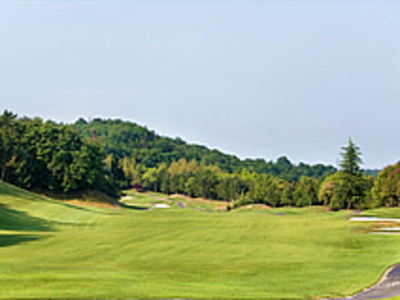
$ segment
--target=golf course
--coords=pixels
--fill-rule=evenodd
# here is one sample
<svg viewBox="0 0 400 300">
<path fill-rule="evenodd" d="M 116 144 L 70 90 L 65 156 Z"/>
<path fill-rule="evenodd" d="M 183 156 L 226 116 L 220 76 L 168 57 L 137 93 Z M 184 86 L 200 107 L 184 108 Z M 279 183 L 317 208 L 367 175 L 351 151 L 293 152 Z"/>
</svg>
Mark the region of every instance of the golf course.
<svg viewBox="0 0 400 300">
<path fill-rule="evenodd" d="M 128 192 L 120 206 L 103 207 L 63 202 L 34 194 L 0 181 L 0 298 L 220 298 L 303 298 L 337 298 L 355 294 L 375 284 L 389 267 L 400 262 L 400 235 L 367 234 L 372 224 L 348 221 L 352 212 L 347 210 L 334 212 L 322 207 L 264 209 L 259 206 L 250 206 L 227 212 L 215 204 L 188 198 L 170 197 L 161 194 Z M 400 216 L 400 208 L 366 210 L 360 215 L 393 218 Z M 165 205 L 157 208 L 157 203 Z"/>
<path fill-rule="evenodd" d="M 400 107 L 400 1 L 290 1 L 235 1 L 41 0 L 19 1 L 0 1 L 0 293 L 0 299 L 59 300 L 187 300 L 258 299 L 341 300 L 400 299 L 400 146 L 398 114 Z"/>
</svg>

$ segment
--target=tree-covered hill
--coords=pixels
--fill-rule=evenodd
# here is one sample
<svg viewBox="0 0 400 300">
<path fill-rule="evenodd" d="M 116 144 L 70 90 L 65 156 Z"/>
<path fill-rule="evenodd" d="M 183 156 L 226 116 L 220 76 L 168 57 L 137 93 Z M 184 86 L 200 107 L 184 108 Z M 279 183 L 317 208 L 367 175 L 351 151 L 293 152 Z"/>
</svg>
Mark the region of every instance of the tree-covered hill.
<svg viewBox="0 0 400 300">
<path fill-rule="evenodd" d="M 341 168 L 339 172 L 333 167 L 320 164 L 312 166 L 302 163 L 294 165 L 285 157 L 278 158 L 276 162 L 254 159 L 241 160 L 233 155 L 228 155 L 216 150 L 211 150 L 204 146 L 186 143 L 182 139 L 165 137 L 134 123 L 118 120 L 106 120 L 96 119 L 89 123 L 80 118 L 75 124 L 65 125 L 39 119 L 20 118 L 7 110 L 0 117 L 0 179 L 31 190 L 55 193 L 81 193 L 92 190 L 99 190 L 112 197 L 118 197 L 122 190 L 132 188 L 149 190 L 169 194 L 183 194 L 187 196 L 234 202 L 234 207 L 251 203 L 263 203 L 274 207 L 283 206 L 301 206 L 325 204 L 335 209 L 343 208 L 379 206 L 383 203 L 398 203 L 396 191 L 388 193 L 388 188 L 398 179 L 394 176 L 380 176 L 380 185 L 375 187 L 373 177 L 367 176 L 360 166 L 362 162 L 358 148 L 349 140 L 349 146 L 343 148 Z M 351 168 L 342 163 L 351 162 Z M 375 193 L 370 191 L 374 185 Z"/>
<path fill-rule="evenodd" d="M 117 119 L 113 120 L 108 119 L 104 120 L 98 118 L 91 121 L 90 123 L 81 118 L 74 125 L 82 137 L 96 139 L 102 144 L 107 154 L 112 154 L 120 158 L 127 157 L 133 157 L 137 162 L 147 167 L 155 167 L 164 162 L 168 165 L 175 161 L 184 158 L 188 161 L 194 160 L 205 165 L 214 165 L 230 173 L 240 172 L 244 169 L 261 174 L 270 174 L 289 181 L 298 181 L 302 175 L 322 180 L 337 171 L 334 167 L 318 164 L 313 166 L 303 163 L 295 165 L 285 157 L 278 158 L 276 162 L 259 159 L 250 159 L 240 160 L 237 156 L 225 154 L 215 149 L 209 149 L 205 146 L 194 144 L 190 144 L 179 138 L 173 138 L 162 136 L 147 128 L 134 123 Z"/>
</svg>

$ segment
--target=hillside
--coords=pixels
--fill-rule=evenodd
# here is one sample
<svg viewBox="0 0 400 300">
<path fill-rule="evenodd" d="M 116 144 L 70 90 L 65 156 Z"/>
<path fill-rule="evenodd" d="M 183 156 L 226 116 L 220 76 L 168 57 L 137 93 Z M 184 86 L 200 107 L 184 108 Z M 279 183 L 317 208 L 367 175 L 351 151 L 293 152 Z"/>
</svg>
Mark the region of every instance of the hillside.
<svg viewBox="0 0 400 300">
<path fill-rule="evenodd" d="M 64 226 L 78 226 L 82 224 L 88 225 L 96 218 L 97 214 L 95 209 L 82 208 L 63 203 L 49 198 L 33 194 L 29 192 L 0 181 L 0 247 L 8 246 L 34 240 L 39 240 L 49 236 Z"/>
<path fill-rule="evenodd" d="M 188 161 L 195 160 L 199 163 L 217 166 L 223 170 L 232 173 L 241 171 L 243 169 L 261 174 L 269 174 L 290 181 L 298 181 L 302 175 L 322 180 L 336 171 L 335 167 L 318 164 L 313 166 L 303 163 L 296 165 L 291 162 L 285 157 L 278 158 L 276 162 L 259 159 L 248 159 L 240 160 L 237 156 L 225 154 L 218 150 L 195 144 L 190 144 L 179 138 L 171 138 L 162 136 L 140 125 L 128 121 L 105 119 L 107 120 L 95 119 L 88 123 L 84 119 L 80 119 L 73 124 L 79 132 L 81 137 L 98 140 L 102 145 L 108 154 L 113 154 L 120 158 L 125 157 L 134 157 L 137 163 L 142 163 L 146 168 L 158 166 L 162 161 L 169 165 L 173 160 L 177 161 L 183 157 Z"/>
<path fill-rule="evenodd" d="M 2 213 L 2 219 L 0 224 L 8 224 L 8 226 L 16 222 L 20 222 L 20 229 L 27 230 L 29 229 L 34 230 L 43 228 L 50 229 L 54 226 L 65 224 L 69 222 L 90 222 L 92 217 L 94 217 L 101 210 L 94 208 L 82 208 L 65 203 L 45 196 L 37 195 L 4 182 L 0 181 L 0 203 L 5 210 L 10 210 L 11 214 L 9 219 L 4 219 L 4 215 Z M 22 218 L 16 218 L 12 211 L 16 211 L 21 213 Z M 14 228 L 18 230 L 18 225 Z M 27 219 L 23 218 L 27 215 Z M 30 223 L 30 221 L 34 221 L 34 223 Z"/>
</svg>

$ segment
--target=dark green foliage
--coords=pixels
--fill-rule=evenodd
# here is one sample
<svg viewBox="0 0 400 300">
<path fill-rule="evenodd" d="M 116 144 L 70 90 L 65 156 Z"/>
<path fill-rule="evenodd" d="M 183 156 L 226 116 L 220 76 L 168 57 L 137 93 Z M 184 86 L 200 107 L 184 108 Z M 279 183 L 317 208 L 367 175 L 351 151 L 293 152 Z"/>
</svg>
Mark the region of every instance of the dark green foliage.
<svg viewBox="0 0 400 300">
<path fill-rule="evenodd" d="M 372 207 L 378 207 L 382 206 L 391 207 L 400 206 L 400 162 L 395 163 L 397 164 L 386 166 L 379 174 L 377 178 L 374 183 L 371 193 Z"/>
<path fill-rule="evenodd" d="M 267 162 L 263 159 L 250 159 L 240 160 L 236 156 L 224 154 L 217 150 L 211 150 L 204 146 L 187 144 L 179 138 L 174 139 L 160 136 L 146 128 L 133 123 L 116 120 L 106 120 L 96 119 L 91 122 L 80 119 L 72 126 L 54 123 L 50 121 L 44 122 L 38 118 L 32 120 L 26 118 L 18 119 L 11 112 L 5 111 L 0 118 L 0 166 L 1 176 L 4 180 L 25 188 L 37 190 L 47 190 L 53 193 L 65 193 L 89 190 L 100 190 L 113 197 L 117 197 L 122 189 L 136 187 L 168 194 L 184 194 L 189 196 L 228 201 L 234 203 L 230 208 L 253 203 L 262 203 L 273 207 L 292 206 L 329 205 L 332 209 L 351 208 L 361 208 L 383 205 L 398 205 L 400 198 L 397 191 L 399 172 L 387 171 L 388 175 L 378 177 L 379 185 L 370 193 L 373 182 L 372 177 L 367 177 L 360 167 L 361 161 L 359 148 L 350 140 L 348 145 L 343 148 L 341 170 L 337 173 L 335 168 L 319 164 L 312 166 L 302 163 L 294 166 L 287 157 L 281 157 L 275 162 Z"/>
<path fill-rule="evenodd" d="M 120 164 L 119 160 L 114 156 L 112 156 L 111 167 L 110 173 L 111 183 L 120 190 L 124 188 L 125 188 L 125 174 L 124 174 L 122 166 Z"/>
<path fill-rule="evenodd" d="M 296 183 L 289 183 L 289 182 L 285 184 L 285 185 L 282 192 L 281 201 L 282 206 L 294 206 L 295 204 L 294 194 L 296 186 Z"/>
<path fill-rule="evenodd" d="M 344 208 L 350 209 L 353 208 L 363 208 L 368 206 L 370 201 L 369 191 L 372 186 L 372 181 L 365 176 L 360 166 L 362 162 L 360 149 L 349 139 L 348 145 L 342 148 L 343 152 L 341 154 L 342 158 L 343 158 L 340 164 L 341 170 L 329 178 L 323 183 L 319 198 L 321 202 L 329 205 L 332 209 L 336 210 Z"/>
<path fill-rule="evenodd" d="M 116 195 L 114 182 L 108 183 L 104 167 L 105 152 L 96 141 L 82 139 L 72 126 L 66 125 L 59 125 L 51 121 L 44 122 L 38 118 L 32 120 L 25 118 L 17 120 L 15 115 L 6 110 L 0 118 L 1 127 L 0 132 L 0 150 L 2 179 L 24 188 L 39 190 L 44 190 L 68 192 L 89 189 L 105 190 L 108 194 Z"/>
<path fill-rule="evenodd" d="M 341 169 L 338 175 L 340 179 L 336 189 L 336 196 L 338 200 L 342 207 L 346 207 L 348 209 L 356 207 L 359 207 L 364 200 L 366 192 L 365 187 L 365 179 L 363 176 L 363 172 L 360 166 L 362 164 L 361 155 L 360 149 L 349 139 L 348 145 L 342 148 L 343 152 L 341 154 L 343 159 L 340 164 Z"/>
<path fill-rule="evenodd" d="M 116 181 L 115 170 L 110 173 L 110 181 L 120 188 L 128 187 L 139 184 L 146 189 L 169 194 L 179 193 L 194 197 L 198 197 L 231 201 L 242 199 L 250 203 L 264 203 L 271 206 L 296 205 L 294 198 L 294 187 L 284 193 L 285 181 L 294 182 L 303 177 L 311 177 L 321 180 L 333 173 L 337 170 L 330 166 L 318 165 L 312 166 L 302 163 L 294 165 L 285 157 L 279 157 L 276 163 L 267 162 L 263 159 L 250 159 L 240 160 L 236 156 L 224 154 L 217 150 L 211 150 L 204 146 L 187 144 L 179 138 L 174 139 L 160 136 L 146 128 L 133 123 L 120 120 L 107 120 L 95 119 L 89 123 L 80 118 L 74 125 L 82 137 L 94 139 L 100 143 L 108 154 L 121 159 L 119 163 L 114 162 L 114 166 L 123 165 L 124 179 L 119 175 Z M 302 198 L 301 205 L 308 205 L 316 203 L 318 188 L 310 188 L 297 197 Z M 306 199 L 307 195 L 312 195 L 312 200 Z M 111 168 L 111 160 L 108 167 Z M 299 190 L 303 184 L 298 186 Z M 125 181 L 125 185 L 120 184 Z"/>
<path fill-rule="evenodd" d="M 340 162 L 341 171 L 351 176 L 359 176 L 363 173 L 362 172 L 360 165 L 362 164 L 360 148 L 354 144 L 350 138 L 347 146 L 342 147 L 343 152 L 341 153 L 342 159 L 341 164 Z"/>
<path fill-rule="evenodd" d="M 0 116 L 0 161 L 1 179 L 5 181 L 7 171 L 9 168 L 15 153 L 17 146 L 18 133 L 17 132 L 17 126 L 15 123 L 16 115 L 5 109 L 4 114 Z"/>
<path fill-rule="evenodd" d="M 136 163 L 141 164 L 148 168 L 156 167 L 163 162 L 169 166 L 173 161 L 177 161 L 182 158 L 188 161 L 194 160 L 198 163 L 216 166 L 229 173 L 241 172 L 243 169 L 262 174 L 270 174 L 285 180 L 292 181 L 298 181 L 302 175 L 322 180 L 337 171 L 334 167 L 319 164 L 314 166 L 302 163 L 298 165 L 294 165 L 285 157 L 279 157 L 276 163 L 271 162 L 267 162 L 263 159 L 249 159 L 241 160 L 235 156 L 225 154 L 217 150 L 211 150 L 204 146 L 192 144 L 188 144 L 179 138 L 174 139 L 157 135 L 156 133 L 134 123 L 118 120 L 109 120 L 95 119 L 89 123 L 80 118 L 74 125 L 82 137 L 96 139 L 102 144 L 107 154 L 113 154 L 120 158 L 127 157 L 131 157 L 135 158 Z"/>
<path fill-rule="evenodd" d="M 243 195 L 247 192 L 249 188 L 245 181 L 239 177 L 241 176 L 236 175 L 221 174 L 219 177 L 218 183 L 216 187 L 216 191 L 218 199 L 221 200 L 229 201 L 237 199 L 242 195 Z"/>
<path fill-rule="evenodd" d="M 317 180 L 308 177 L 302 176 L 296 187 L 293 192 L 293 200 L 297 207 L 301 207 L 315 205 L 319 204 L 318 197 L 319 182 Z"/>
</svg>

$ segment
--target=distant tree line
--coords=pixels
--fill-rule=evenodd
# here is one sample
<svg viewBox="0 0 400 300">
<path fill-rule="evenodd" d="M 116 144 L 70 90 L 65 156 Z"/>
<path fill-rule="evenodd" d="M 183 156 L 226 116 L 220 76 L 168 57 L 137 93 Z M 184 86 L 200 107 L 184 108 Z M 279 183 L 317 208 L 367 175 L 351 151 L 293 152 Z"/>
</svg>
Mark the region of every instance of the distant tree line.
<svg viewBox="0 0 400 300">
<path fill-rule="evenodd" d="M 127 188 L 133 186 L 144 189 L 167 194 L 183 194 L 188 196 L 227 201 L 238 206 L 251 203 L 263 203 L 274 207 L 281 206 L 300 206 L 315 205 L 319 203 L 318 196 L 319 181 L 313 178 L 302 176 L 298 182 L 290 182 L 268 174 L 260 174 L 243 169 L 241 172 L 229 173 L 218 168 L 220 167 L 201 164 L 197 163 L 194 159 L 188 162 L 186 159 L 182 158 L 178 161 L 173 161 L 169 166 L 165 163 L 161 163 L 158 167 L 150 168 L 146 168 L 136 163 L 133 159 L 124 158 L 118 162 L 123 175 L 120 176 L 120 188 Z M 112 162 L 114 157 L 109 154 L 107 161 Z"/>
<path fill-rule="evenodd" d="M 188 161 L 195 160 L 198 164 L 216 166 L 222 170 L 231 173 L 240 172 L 243 170 L 260 174 L 268 174 L 291 182 L 300 180 L 301 176 L 306 176 L 321 180 L 338 171 L 332 166 L 327 166 L 319 164 L 313 166 L 303 163 L 296 165 L 292 164 L 286 157 L 280 157 L 275 163 L 271 161 L 268 162 L 263 159 L 247 159 L 241 160 L 237 157 L 233 155 L 228 155 L 216 150 L 211 150 L 204 146 L 193 144 L 189 144 L 178 138 L 174 139 L 157 135 L 155 132 L 131 122 L 127 122 L 120 120 L 110 120 L 94 119 L 90 123 L 81 118 L 74 125 L 82 137 L 88 139 L 92 138 L 100 142 L 103 146 L 107 154 L 111 154 L 120 159 L 126 157 L 134 158 L 136 163 L 141 164 L 148 168 L 158 167 L 160 163 L 164 163 L 168 166 L 174 161 L 178 161 L 182 158 Z"/>
<path fill-rule="evenodd" d="M 202 146 L 188 144 L 181 140 L 159 136 L 145 128 L 129 122 L 96 119 L 89 123 L 81 119 L 71 126 L 38 119 L 18 118 L 14 114 L 6 110 L 0 117 L 0 171 L 1 179 L 30 190 L 45 190 L 65 193 L 90 189 L 100 190 L 115 198 L 121 190 L 134 187 L 169 194 L 183 194 L 188 196 L 227 201 L 230 208 L 253 203 L 263 203 L 273 207 L 284 206 L 293 206 L 326 205 L 334 209 L 360 209 L 383 206 L 398 206 L 400 197 L 400 163 L 386 168 L 378 174 L 377 179 L 365 173 L 360 166 L 362 162 L 360 150 L 350 139 L 348 145 L 342 148 L 342 159 L 339 171 L 330 166 L 319 165 L 311 166 L 304 164 L 294 165 L 285 157 L 279 158 L 276 163 L 260 159 L 250 160 L 242 160 Z"/>
</svg>

